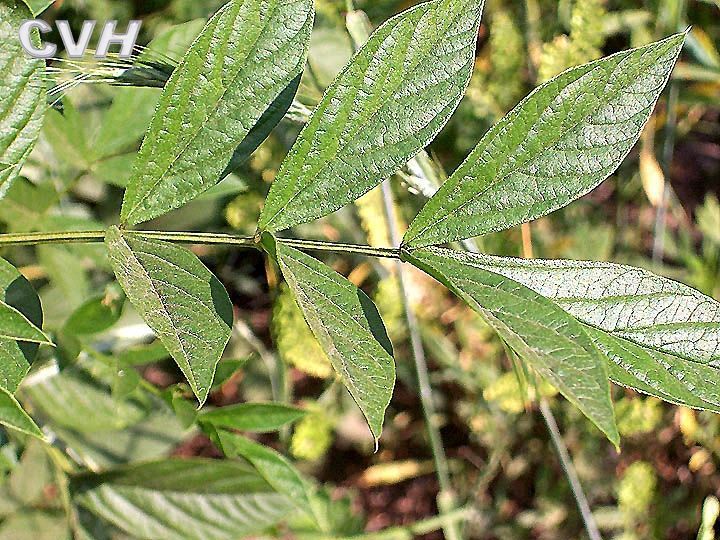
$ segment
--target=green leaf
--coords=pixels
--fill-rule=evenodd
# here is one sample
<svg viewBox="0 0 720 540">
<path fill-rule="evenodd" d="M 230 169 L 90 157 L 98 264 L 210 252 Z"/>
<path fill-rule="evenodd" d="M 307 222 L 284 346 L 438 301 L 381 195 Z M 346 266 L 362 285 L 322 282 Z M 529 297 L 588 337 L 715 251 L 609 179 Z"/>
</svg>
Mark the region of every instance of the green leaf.
<svg viewBox="0 0 720 540">
<path fill-rule="evenodd" d="M 218 428 L 229 428 L 242 431 L 261 432 L 270 432 L 275 431 L 288 424 L 305 416 L 306 411 L 280 403 L 241 403 L 211 410 L 202 410 L 199 417 L 200 422 L 210 424 Z"/>
<path fill-rule="evenodd" d="M 128 233 L 124 236 L 116 226 L 108 230 L 106 241 L 111 262 L 117 278 L 131 303 L 163 343 L 187 378 L 193 391 L 202 404 L 206 400 L 213 380 L 215 368 L 230 337 L 233 319 L 232 304 L 223 286 L 195 255 L 183 248 L 166 242 L 145 240 Z"/>
<path fill-rule="evenodd" d="M 0 301 L 0 339 L 9 339 L 17 341 L 38 343 L 41 344 L 52 344 L 50 338 L 25 317 L 21 312 L 5 303 Z"/>
<path fill-rule="evenodd" d="M 409 227 L 404 239 L 405 246 L 419 247 L 444 243 L 502 230 L 547 214 L 564 206 L 590 191 L 615 171 L 637 140 L 670 74 L 681 49 L 685 34 L 679 34 L 643 47 L 622 52 L 566 71 L 536 89 L 488 132 L 466 160 L 427 203 Z"/>
<path fill-rule="evenodd" d="M 485 318 L 488 322 L 519 356 L 528 362 L 603 431 L 614 444 L 618 445 L 619 437 L 615 423 L 605 360 L 585 331 L 582 325 L 552 302 L 523 285 L 497 273 L 489 271 L 477 262 L 478 257 L 473 254 L 438 248 L 428 248 L 404 252 L 404 258 L 443 283 Z"/>
<path fill-rule="evenodd" d="M 43 433 L 28 414 L 24 410 L 12 394 L 3 388 L 0 388 L 0 424 L 45 441 Z"/>
<path fill-rule="evenodd" d="M 224 178 L 229 174 L 237 169 L 248 160 L 251 155 L 267 138 L 273 130 L 285 116 L 292 104 L 298 89 L 302 75 L 300 74 L 284 89 L 272 103 L 238 146 L 235 150 L 229 163 L 219 177 Z"/>
<path fill-rule="evenodd" d="M 0 301 L 18 311 L 36 328 L 41 328 L 43 323 L 43 316 L 40 301 L 31 284 L 10 263 L 0 258 Z M 39 344 L 31 342 L 18 342 L 12 339 L 0 338 L 0 386 L 13 394 L 27 372 L 38 351 Z"/>
<path fill-rule="evenodd" d="M 665 395 L 664 399 L 691 404 L 687 392 L 714 405 L 720 405 L 720 394 L 715 388 L 720 369 L 720 303 L 685 285 L 638 268 L 605 262 L 531 260 L 474 255 L 475 264 L 521 283 L 553 301 L 573 316 L 598 330 L 590 334 L 614 364 L 642 383 Z M 615 375 L 617 382 L 643 390 L 629 379 Z"/>
<path fill-rule="evenodd" d="M 328 214 L 355 200 L 399 169 L 433 139 L 449 119 L 463 95 L 472 72 L 477 35 L 482 9 L 482 0 L 436 0 L 421 4 L 389 20 L 376 31 L 329 87 L 282 165 L 268 196 L 259 224 L 261 230 L 278 231 Z"/>
<path fill-rule="evenodd" d="M 194 539 L 233 540 L 260 533 L 287 516 L 292 509 L 292 502 L 277 492 L 249 465 L 235 461 L 187 459 L 160 461 L 118 468 L 101 474 L 87 474 L 73 477 L 71 487 L 74 502 L 80 505 L 136 538 L 145 539 L 183 540 Z"/>
<path fill-rule="evenodd" d="M 44 114 L 46 97 L 44 73 L 45 60 L 33 58 L 25 52 L 19 39 L 19 28 L 23 21 L 34 18 L 29 8 L 20 0 L 6 0 L 0 3 L 0 72 L 3 76 L 0 80 L 0 163 L 12 166 L 0 174 L 0 199 L 4 196 L 34 146 L 40 131 Z M 39 44 L 39 35 L 35 30 L 31 38 L 35 44 Z"/>
<path fill-rule="evenodd" d="M 124 293 L 115 285 L 108 287 L 104 294 L 88 299 L 70 315 L 64 326 L 64 331 L 73 334 L 93 334 L 105 331 L 115 324 L 120 318 L 125 299 Z"/>
<path fill-rule="evenodd" d="M 121 218 L 124 223 L 135 224 L 151 219 L 181 206 L 219 181 L 222 172 L 238 146 L 274 100 L 303 71 L 313 19 L 313 4 L 311 0 L 231 0 L 213 16 L 172 74 L 162 93 L 158 107 L 142 146 L 123 203 Z"/>
<path fill-rule="evenodd" d="M 313 495 L 312 487 L 286 458 L 272 449 L 252 441 L 242 436 L 225 431 L 218 431 L 218 437 L 224 453 L 228 456 L 244 458 L 254 467 L 263 479 L 279 493 L 286 496 L 300 509 L 317 521 L 311 500 Z"/>
<path fill-rule="evenodd" d="M 25 0 L 26 3 L 30 8 L 32 12 L 36 17 L 46 10 L 47 8 L 55 2 L 55 0 Z"/>
<path fill-rule="evenodd" d="M 367 295 L 346 279 L 316 259 L 274 240 L 267 234 L 262 238 L 269 252 L 274 255 L 311 329 L 339 375 L 363 413 L 376 440 L 380 437 L 385 411 L 391 399 L 395 380 L 395 370 L 391 344 L 377 309 Z"/>
</svg>

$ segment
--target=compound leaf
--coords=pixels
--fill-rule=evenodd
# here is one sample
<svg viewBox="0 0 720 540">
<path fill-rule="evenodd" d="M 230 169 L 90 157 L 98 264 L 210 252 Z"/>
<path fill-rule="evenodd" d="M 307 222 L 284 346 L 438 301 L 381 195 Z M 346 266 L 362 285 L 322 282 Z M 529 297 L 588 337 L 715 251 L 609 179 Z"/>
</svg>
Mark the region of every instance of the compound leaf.
<svg viewBox="0 0 720 540">
<path fill-rule="evenodd" d="M 329 87 L 282 165 L 270 192 L 259 223 L 262 230 L 277 231 L 326 215 L 356 199 L 396 171 L 433 139 L 449 119 L 463 95 L 472 72 L 477 34 L 482 8 L 482 0 L 436 0 L 421 4 L 389 20 L 374 33 Z"/>
<path fill-rule="evenodd" d="M 160 538 L 171 540 L 205 539 L 232 540 L 258 534 L 287 516 L 293 509 L 291 501 L 277 492 L 248 464 L 236 461 L 222 460 L 184 459 L 160 461 L 117 468 L 101 474 L 85 474 L 74 477 L 71 486 L 74 502 L 137 538 L 150 540 Z"/>
<path fill-rule="evenodd" d="M 536 89 L 488 132 L 466 160 L 427 203 L 409 227 L 404 240 L 405 246 L 416 247 L 440 244 L 501 230 L 540 217 L 564 206 L 590 191 L 615 171 L 637 140 L 671 72 L 682 46 L 686 34 L 678 34 L 647 46 L 622 52 L 566 71 Z"/>
<path fill-rule="evenodd" d="M 20 313 L 36 329 L 41 329 L 43 322 L 43 315 L 40 301 L 37 294 L 28 280 L 19 273 L 16 268 L 3 259 L 0 259 L 0 301 Z M 13 394 L 28 371 L 38 351 L 39 342 L 19 342 L 13 339 L 0 337 L 0 387 Z"/>
<path fill-rule="evenodd" d="M 230 337 L 233 319 L 232 304 L 223 286 L 195 255 L 183 248 L 167 242 L 139 238 L 130 233 L 124 234 L 116 227 L 110 227 L 106 239 L 110 260 L 116 276 L 130 301 L 165 346 L 187 378 L 191 388 L 202 404 L 206 399 L 212 384 L 215 368 Z"/>
<path fill-rule="evenodd" d="M 237 147 L 279 94 L 303 71 L 314 13 L 312 0 L 231 0 L 214 15 L 185 55 L 164 88 L 156 111 L 138 156 L 124 199 L 121 216 L 123 222 L 133 225 L 153 218 L 179 207 L 217 183 Z"/>
<path fill-rule="evenodd" d="M 385 411 L 390 401 L 395 381 L 395 370 L 391 344 L 377 309 L 367 295 L 346 279 L 316 259 L 297 250 L 274 240 L 266 234 L 263 240 L 268 250 L 276 259 L 312 331 L 354 399 L 362 411 L 376 440 L 380 437 Z"/>
<path fill-rule="evenodd" d="M 23 21 L 34 18 L 29 8 L 22 0 L 7 0 L 0 3 L 0 91 L 0 164 L 9 165 L 3 171 L 0 165 L 0 199 L 4 196 L 11 183 L 16 177 L 35 144 L 40 131 L 46 106 L 44 69 L 45 65 L 44 59 L 36 59 L 25 52 L 19 38 L 19 28 Z M 39 35 L 35 30 L 31 37 L 35 45 L 39 45 Z"/>
<path fill-rule="evenodd" d="M 611 399 L 607 370 L 604 359 L 580 323 L 553 303 L 525 286 L 497 273 L 489 271 L 477 264 L 472 254 L 438 248 L 426 248 L 404 253 L 406 260 L 419 267 L 444 284 L 476 310 L 520 356 L 528 362 L 603 431 L 616 446 L 619 440 Z"/>
<path fill-rule="evenodd" d="M 598 330 L 589 334 L 617 368 L 627 372 L 623 379 L 619 374 L 613 377 L 617 382 L 645 391 L 626 377 L 632 377 L 656 391 L 663 393 L 669 401 L 679 401 L 694 406 L 686 395 L 688 390 L 696 398 L 720 406 L 720 393 L 716 388 L 717 377 L 720 373 L 720 303 L 713 299 L 685 285 L 638 268 L 606 262 L 529 260 L 479 255 L 471 255 L 475 264 L 485 269 L 508 277 L 553 300 L 556 304 L 576 318 Z"/>
<path fill-rule="evenodd" d="M 209 410 L 201 411 L 198 420 L 202 423 L 210 424 L 217 428 L 228 428 L 242 431 L 261 432 L 270 432 L 275 431 L 288 424 L 305 416 L 306 412 L 301 409 L 280 403 L 242 403 Z"/>
</svg>

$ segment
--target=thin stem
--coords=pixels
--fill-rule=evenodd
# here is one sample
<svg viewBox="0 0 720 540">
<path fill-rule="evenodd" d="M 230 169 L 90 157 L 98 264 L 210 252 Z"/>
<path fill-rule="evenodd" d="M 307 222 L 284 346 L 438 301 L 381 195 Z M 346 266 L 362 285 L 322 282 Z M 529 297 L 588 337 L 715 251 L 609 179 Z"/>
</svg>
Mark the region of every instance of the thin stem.
<svg viewBox="0 0 720 540">
<path fill-rule="evenodd" d="M 180 232 L 166 231 L 143 231 L 129 230 L 124 234 L 143 238 L 188 244 L 223 245 L 259 249 L 259 245 L 254 238 L 220 233 Z M 84 243 L 103 242 L 105 237 L 105 231 L 65 231 L 53 232 L 0 234 L 0 247 L 25 246 L 44 244 L 71 243 Z M 346 253 L 394 259 L 400 259 L 399 250 L 394 248 L 376 248 L 368 246 L 299 239 L 283 239 L 279 239 L 286 245 L 304 250 Z"/>
<path fill-rule="evenodd" d="M 603 540 L 601 536 L 590 507 L 578 477 L 570 456 L 565 446 L 555 418 L 546 399 L 542 398 L 539 401 L 539 408 L 542 416 L 548 428 L 552 442 L 560 461 L 561 466 L 564 472 L 570 486 L 586 530 L 590 540 Z"/>
<path fill-rule="evenodd" d="M 540 397 L 539 404 L 541 414 L 550 434 L 552 443 L 555 449 L 574 497 L 586 531 L 591 540 L 602 540 L 600 533 L 583 489 L 568 451 L 565 445 L 555 417 L 545 398 Z M 521 226 L 523 249 L 523 257 L 529 259 L 534 258 L 531 227 L 530 223 L 526 223 Z M 540 395 L 536 385 L 536 396 Z"/>
<path fill-rule="evenodd" d="M 356 536 L 342 538 L 342 540 L 412 540 L 418 536 L 428 534 L 437 530 L 457 524 L 468 519 L 473 511 L 472 507 L 468 506 L 444 514 L 425 519 L 403 527 L 393 527 L 374 533 L 368 533 Z"/>
<path fill-rule="evenodd" d="M 450 479 L 449 468 L 440 432 L 435 423 L 436 414 L 429 377 L 427 362 L 417 319 L 410 305 L 409 296 L 407 292 L 406 277 L 403 265 L 400 260 L 396 260 L 396 267 L 400 296 L 409 334 L 412 354 L 418 382 L 421 405 L 435 465 L 440 491 L 438 498 L 439 511 L 442 515 L 453 509 L 455 504 L 453 491 Z M 384 210 L 391 243 L 399 246 L 401 239 L 396 224 L 396 220 L 392 190 L 389 181 L 385 180 L 381 185 Z M 448 540 L 456 540 L 461 537 L 456 522 L 448 523 L 443 528 Z"/>
</svg>

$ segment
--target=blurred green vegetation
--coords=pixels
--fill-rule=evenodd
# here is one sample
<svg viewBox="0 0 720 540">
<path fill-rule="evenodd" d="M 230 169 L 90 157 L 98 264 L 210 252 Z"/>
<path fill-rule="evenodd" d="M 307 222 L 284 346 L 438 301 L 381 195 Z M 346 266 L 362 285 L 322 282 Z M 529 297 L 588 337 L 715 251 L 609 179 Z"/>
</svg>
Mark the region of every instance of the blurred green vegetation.
<svg viewBox="0 0 720 540">
<path fill-rule="evenodd" d="M 473 78 L 456 115 L 429 149 L 430 166 L 438 178 L 458 165 L 490 126 L 536 86 L 565 68 L 693 26 L 674 80 L 679 96 L 671 112 L 663 99 L 638 147 L 608 181 L 577 203 L 531 225 L 534 251 L 537 257 L 611 260 L 645 266 L 720 298 L 720 10 L 717 1 L 680 0 L 487 0 Z M 545 384 L 522 388 L 500 342 L 478 318 L 428 277 L 412 273 L 410 292 L 431 364 L 442 431 L 460 498 L 472 506 L 466 537 L 487 540 L 584 538 L 582 524 L 535 403 L 539 395 L 550 400 L 604 537 L 627 540 L 696 539 L 703 519 L 702 540 L 713 538 L 713 496 L 720 496 L 720 419 L 614 387 L 623 450 L 618 455 L 582 415 Z M 396 347 L 399 381 L 378 454 L 367 437 L 360 414 L 334 376 L 276 271 L 254 253 L 205 248 L 196 251 L 227 286 L 241 322 L 221 367 L 211 401 L 216 405 L 284 396 L 312 412 L 275 443 L 300 462 L 301 469 L 329 485 L 349 534 L 407 523 L 435 514 L 436 487 L 411 365 L 393 267 L 360 259 L 333 256 L 326 261 L 367 291 L 377 301 Z M 160 346 L 153 345 L 129 304 L 112 328 L 80 338 L 65 326 L 76 308 L 105 292 L 112 276 L 102 247 L 77 245 L 14 249 L 3 253 L 34 283 L 45 305 L 48 327 L 58 334 L 58 352 L 44 351 L 21 394 L 22 402 L 45 420 L 82 465 L 93 468 L 169 454 L 218 456 L 211 444 L 186 427 L 193 419 L 185 386 Z M 64 93 L 62 112 L 50 110 L 41 139 L 23 175 L 0 204 L 3 231 L 89 229 L 107 226 L 121 204 L 122 190 L 160 90 L 80 84 Z M 187 206 L 147 225 L 155 229 L 253 232 L 260 204 L 301 125 L 293 119 L 283 121 L 256 153 L 221 184 Z M 64 538 L 61 503 L 46 468 L 47 456 L 31 442 L 3 437 L 0 458 L 5 481 L 0 485 L 0 539 Z M 156 51 L 177 60 L 221 0 L 57 0 L 42 16 L 48 20 L 67 19 L 77 26 L 85 19 L 143 19 L 142 40 Z M 312 109 L 323 90 L 354 52 L 345 24 L 346 0 L 316 0 L 317 17 L 309 62 L 295 105 Z M 381 198 L 371 192 L 354 206 L 297 229 L 297 236 L 382 245 L 389 243 Z M 405 176 L 392 179 L 402 228 L 424 201 Z M 522 251 L 520 229 L 477 239 L 481 250 L 518 257 Z M 412 3 L 394 0 L 355 0 L 375 26 Z M 80 395 L 83 407 L 66 410 L 63 397 Z M 159 396 L 147 394 L 146 380 L 165 389 Z M 656 215 L 666 203 L 665 227 L 656 227 Z M 271 377 L 278 363 L 286 368 L 284 377 Z M 660 235 L 662 252 L 651 257 Z M 663 147 L 669 135 L 675 140 L 669 151 Z M 387 465 L 365 475 L 368 466 Z"/>
</svg>

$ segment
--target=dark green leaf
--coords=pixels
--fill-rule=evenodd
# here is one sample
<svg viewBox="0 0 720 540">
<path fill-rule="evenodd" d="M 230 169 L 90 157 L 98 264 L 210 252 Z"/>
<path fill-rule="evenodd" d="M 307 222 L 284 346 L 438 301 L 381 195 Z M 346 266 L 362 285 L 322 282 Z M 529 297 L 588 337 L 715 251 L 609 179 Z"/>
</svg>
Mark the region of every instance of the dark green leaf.
<svg viewBox="0 0 720 540">
<path fill-rule="evenodd" d="M 587 193 L 615 171 L 637 140 L 671 72 L 682 46 L 685 34 L 678 34 L 664 40 L 636 49 L 623 52 L 568 70 L 539 87 L 489 131 L 467 159 L 428 202 L 409 227 L 403 243 L 408 246 L 419 247 L 445 243 L 505 229 L 550 213 Z"/>
<path fill-rule="evenodd" d="M 615 423 L 605 360 L 580 323 L 549 300 L 521 284 L 484 268 L 473 254 L 437 248 L 427 248 L 404 253 L 406 260 L 424 270 L 443 283 L 483 316 L 487 321 L 516 352 L 546 378 L 604 432 L 613 443 L 619 444 L 619 437 Z"/>
<path fill-rule="evenodd" d="M 22 22 L 34 17 L 27 6 L 22 0 L 5 0 L 0 3 L 0 82 L 0 163 L 11 166 L 0 173 L 0 199 L 4 196 L 34 146 L 41 128 L 45 107 L 46 96 L 44 74 L 45 60 L 33 58 L 25 52 L 19 38 L 19 29 Z M 39 35 L 36 30 L 32 36 L 33 43 L 39 44 Z"/>
<path fill-rule="evenodd" d="M 106 241 L 111 262 L 117 278 L 131 302 L 168 350 L 186 376 L 191 387 L 201 403 L 205 402 L 212 383 L 216 366 L 230 337 L 233 318 L 232 305 L 224 287 L 193 253 L 183 248 L 170 243 L 138 238 L 129 233 L 124 236 L 118 228 L 113 227 L 108 230 Z"/>
<path fill-rule="evenodd" d="M 285 496 L 277 493 L 250 465 L 234 461 L 188 459 L 161 461 L 119 468 L 99 475 L 89 474 L 74 477 L 71 486 L 74 501 L 136 538 L 151 540 L 193 540 L 235 540 L 259 533 L 287 516 L 293 505 Z"/>
<path fill-rule="evenodd" d="M 218 428 L 229 428 L 243 431 L 260 432 L 270 432 L 275 431 L 288 424 L 303 417 L 306 413 L 300 409 L 279 403 L 243 403 L 210 410 L 204 410 L 200 413 L 199 421 L 210 424 Z"/>
<path fill-rule="evenodd" d="M 421 4 L 389 20 L 375 32 L 330 86 L 282 166 L 268 196 L 259 224 L 262 230 L 277 231 L 329 214 L 361 196 L 400 168 L 432 140 L 449 119 L 463 95 L 472 72 L 477 34 L 482 8 L 482 0 L 436 0 Z"/>
<path fill-rule="evenodd" d="M 312 331 L 354 399 L 362 411 L 376 440 L 381 434 L 384 414 L 392 395 L 395 379 L 395 370 L 391 344 L 377 309 L 367 295 L 346 279 L 314 258 L 279 242 L 275 246 L 266 234 L 264 241 L 269 244 L 268 249 L 274 255 Z"/>
<path fill-rule="evenodd" d="M 125 195 L 121 216 L 124 223 L 136 224 L 156 217 L 181 206 L 219 181 L 222 172 L 238 146 L 274 100 L 303 70 L 313 18 L 313 4 L 311 0 L 230 0 L 208 23 L 165 85 L 158 107 L 141 149 Z"/>
<path fill-rule="evenodd" d="M 43 315 L 39 298 L 30 283 L 9 263 L 0 258 L 0 301 L 14 308 L 37 328 L 41 328 L 43 323 Z M 10 339 L 0 338 L 0 386 L 13 394 L 27 372 L 38 351 L 39 343 L 20 342 Z"/>
</svg>

